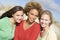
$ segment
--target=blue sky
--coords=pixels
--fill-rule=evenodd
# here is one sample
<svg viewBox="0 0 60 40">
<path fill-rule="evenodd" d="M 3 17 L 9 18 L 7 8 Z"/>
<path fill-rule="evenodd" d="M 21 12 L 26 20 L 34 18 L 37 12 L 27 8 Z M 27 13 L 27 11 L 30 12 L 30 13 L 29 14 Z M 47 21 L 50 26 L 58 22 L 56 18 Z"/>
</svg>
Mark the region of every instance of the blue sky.
<svg viewBox="0 0 60 40">
<path fill-rule="evenodd" d="M 59 23 L 60 21 L 60 0 L 34 0 L 41 3 L 44 9 L 50 10 L 52 12 L 54 19 L 58 21 Z M 30 1 L 31 0 L 0 0 L 0 5 L 6 6 L 7 5 L 19 5 L 24 7 L 26 3 Z"/>
</svg>

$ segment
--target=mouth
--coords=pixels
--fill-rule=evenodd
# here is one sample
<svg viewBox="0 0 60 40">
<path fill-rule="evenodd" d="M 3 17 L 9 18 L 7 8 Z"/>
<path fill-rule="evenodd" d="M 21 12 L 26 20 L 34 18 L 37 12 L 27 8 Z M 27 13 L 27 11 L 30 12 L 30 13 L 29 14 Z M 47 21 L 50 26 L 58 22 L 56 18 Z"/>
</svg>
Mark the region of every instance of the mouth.
<svg viewBox="0 0 60 40">
<path fill-rule="evenodd" d="M 32 20 L 31 18 L 30 22 L 34 22 L 33 18 Z"/>
<path fill-rule="evenodd" d="M 34 21 L 34 19 L 32 18 L 29 20 Z"/>
<path fill-rule="evenodd" d="M 18 19 L 17 22 L 20 23 L 21 21 L 22 20 Z"/>
<path fill-rule="evenodd" d="M 45 24 L 41 23 L 41 26 L 43 27 L 47 26 Z"/>
</svg>

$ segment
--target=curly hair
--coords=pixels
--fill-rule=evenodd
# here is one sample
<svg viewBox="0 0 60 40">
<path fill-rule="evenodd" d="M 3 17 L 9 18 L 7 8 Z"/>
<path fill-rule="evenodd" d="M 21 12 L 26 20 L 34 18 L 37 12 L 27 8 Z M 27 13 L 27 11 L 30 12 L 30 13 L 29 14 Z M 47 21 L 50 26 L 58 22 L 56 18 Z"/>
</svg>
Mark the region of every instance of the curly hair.
<svg viewBox="0 0 60 40">
<path fill-rule="evenodd" d="M 25 7 L 24 9 L 26 16 L 28 11 L 29 12 L 31 9 L 36 9 L 38 12 L 39 14 L 38 15 L 39 17 L 43 9 L 42 8 L 41 4 L 37 2 L 28 2 Z"/>
</svg>

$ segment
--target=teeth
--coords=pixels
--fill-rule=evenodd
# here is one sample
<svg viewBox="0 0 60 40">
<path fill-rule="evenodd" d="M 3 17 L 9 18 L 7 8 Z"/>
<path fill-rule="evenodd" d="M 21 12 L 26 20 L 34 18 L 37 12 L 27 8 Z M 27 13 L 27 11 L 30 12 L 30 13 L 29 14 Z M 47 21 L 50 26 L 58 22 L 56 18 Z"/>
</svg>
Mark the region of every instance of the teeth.
<svg viewBox="0 0 60 40">
<path fill-rule="evenodd" d="M 41 24 L 44 25 L 46 24 Z"/>
<path fill-rule="evenodd" d="M 40 24 L 43 26 L 45 26 L 45 24 Z"/>
</svg>

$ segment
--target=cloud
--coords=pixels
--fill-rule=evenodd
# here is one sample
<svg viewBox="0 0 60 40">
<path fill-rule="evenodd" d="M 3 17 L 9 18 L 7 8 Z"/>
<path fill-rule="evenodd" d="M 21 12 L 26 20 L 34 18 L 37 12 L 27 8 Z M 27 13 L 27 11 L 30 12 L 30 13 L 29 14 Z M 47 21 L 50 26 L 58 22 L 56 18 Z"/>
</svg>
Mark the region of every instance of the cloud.
<svg viewBox="0 0 60 40">
<path fill-rule="evenodd" d="M 45 2 L 45 6 L 46 5 L 50 8 L 57 11 L 58 12 L 60 12 L 60 6 L 53 1 L 55 0 L 41 0 L 44 4 Z"/>
</svg>

